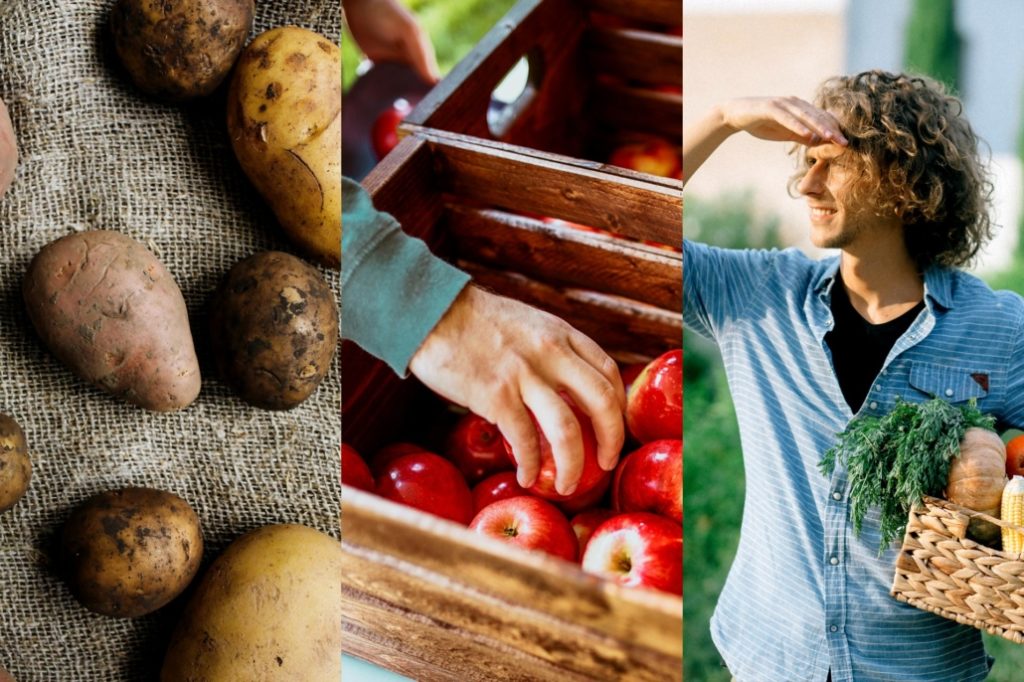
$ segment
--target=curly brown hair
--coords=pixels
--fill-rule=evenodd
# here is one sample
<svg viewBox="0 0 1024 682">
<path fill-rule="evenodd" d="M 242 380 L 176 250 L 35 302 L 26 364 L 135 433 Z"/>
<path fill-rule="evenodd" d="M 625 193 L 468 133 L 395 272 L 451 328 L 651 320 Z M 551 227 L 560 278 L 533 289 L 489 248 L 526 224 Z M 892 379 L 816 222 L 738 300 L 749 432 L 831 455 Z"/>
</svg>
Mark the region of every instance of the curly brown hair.
<svg viewBox="0 0 1024 682">
<path fill-rule="evenodd" d="M 994 233 L 989 214 L 993 186 L 980 156 L 980 140 L 964 116 L 962 103 L 940 83 L 928 77 L 872 70 L 851 76 L 834 77 L 821 84 L 814 104 L 835 114 L 850 145 L 843 157 L 857 179 L 848 190 L 851 203 L 871 199 L 881 213 L 899 215 L 904 225 L 904 236 L 908 251 L 922 271 L 933 264 L 954 267 L 968 265 Z M 806 171 L 800 170 L 790 180 L 791 194 Z M 799 146 L 800 168 L 804 168 L 804 146 Z"/>
</svg>

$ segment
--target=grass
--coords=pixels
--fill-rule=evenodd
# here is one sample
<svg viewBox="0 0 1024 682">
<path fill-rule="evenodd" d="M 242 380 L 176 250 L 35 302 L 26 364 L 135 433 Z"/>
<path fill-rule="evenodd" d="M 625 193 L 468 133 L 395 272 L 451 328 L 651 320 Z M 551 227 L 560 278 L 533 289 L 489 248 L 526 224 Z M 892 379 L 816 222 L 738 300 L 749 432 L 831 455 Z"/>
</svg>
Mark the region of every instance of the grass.
<svg viewBox="0 0 1024 682">
<path fill-rule="evenodd" d="M 685 471 L 685 520 L 684 679 L 688 682 L 729 682 L 731 676 L 724 670 L 710 636 L 709 622 L 738 543 L 744 491 L 744 481 L 737 421 L 717 347 L 689 331 L 684 337 L 685 359 L 684 389 Z M 735 248 L 746 246 L 759 247 L 775 245 L 777 234 L 775 221 L 753 219 L 745 196 L 726 197 L 713 204 L 686 199 L 686 236 L 702 241 Z M 997 662 L 987 682 L 1020 682 L 1024 668 L 1024 646 L 985 634 L 985 646 Z M 992 286 L 1024 292 L 1024 250 L 1011 268 L 988 279 Z"/>
</svg>

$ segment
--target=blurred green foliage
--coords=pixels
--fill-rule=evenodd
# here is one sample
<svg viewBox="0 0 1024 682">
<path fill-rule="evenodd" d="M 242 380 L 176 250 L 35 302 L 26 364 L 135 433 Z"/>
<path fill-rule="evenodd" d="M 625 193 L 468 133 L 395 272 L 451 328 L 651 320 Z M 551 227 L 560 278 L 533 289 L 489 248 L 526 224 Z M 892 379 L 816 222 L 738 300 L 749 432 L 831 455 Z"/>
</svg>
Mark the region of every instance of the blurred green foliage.
<svg viewBox="0 0 1024 682">
<path fill-rule="evenodd" d="M 402 0 L 404 4 L 416 15 L 421 25 L 431 37 L 434 45 L 440 70 L 443 75 L 450 71 L 508 11 L 515 4 L 515 0 Z M 343 86 L 346 90 L 355 79 L 355 69 L 363 58 L 346 30 L 342 47 L 343 71 Z"/>
<path fill-rule="evenodd" d="M 959 92 L 959 84 L 962 41 L 955 25 L 955 0 L 914 0 L 910 16 L 905 28 L 905 49 L 904 62 L 909 71 L 928 75 L 942 82 L 953 92 Z"/>
<path fill-rule="evenodd" d="M 684 679 L 688 682 L 729 682 L 730 678 L 710 637 L 710 619 L 737 547 L 745 488 L 740 443 L 734 407 L 720 357 L 714 344 L 690 331 L 684 333 L 685 364 L 684 385 L 685 481 L 684 554 Z M 749 194 L 735 194 L 712 201 L 700 201 L 687 196 L 683 227 L 687 238 L 730 248 L 762 248 L 779 246 L 778 221 L 770 218 L 755 218 Z M 1024 646 L 985 634 L 986 648 L 997 661 L 988 682 L 1021 682 L 1024 665 Z M 1024 292 L 1024 251 L 1022 247 L 1013 267 L 990 278 L 992 286 Z"/>
</svg>

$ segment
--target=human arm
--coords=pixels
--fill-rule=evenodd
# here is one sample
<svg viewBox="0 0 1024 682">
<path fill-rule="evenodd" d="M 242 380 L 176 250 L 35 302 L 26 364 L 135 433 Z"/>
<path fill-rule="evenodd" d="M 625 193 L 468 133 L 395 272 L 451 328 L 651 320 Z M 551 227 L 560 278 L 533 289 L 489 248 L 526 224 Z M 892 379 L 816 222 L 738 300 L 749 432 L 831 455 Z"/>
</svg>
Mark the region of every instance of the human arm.
<svg viewBox="0 0 1024 682">
<path fill-rule="evenodd" d="M 829 141 L 845 146 L 847 142 L 834 115 L 796 97 L 754 97 L 729 100 L 716 106 L 685 129 L 683 137 L 683 166 L 685 178 L 689 179 L 727 138 L 738 132 L 744 131 L 757 138 L 772 141 L 793 142 L 808 145 Z"/>
<path fill-rule="evenodd" d="M 419 24 L 414 15 L 397 0 L 343 0 L 343 7 L 347 24 L 356 43 L 371 61 L 394 61 L 410 64 L 426 82 L 433 84 L 439 80 L 439 73 L 433 46 L 428 35 Z"/>
<path fill-rule="evenodd" d="M 13 181 L 18 160 L 18 153 L 12 123 L 5 103 L 0 98 L 0 197 L 2 197 Z"/>
<path fill-rule="evenodd" d="M 557 392 L 563 387 L 592 419 L 599 442 L 599 462 L 605 470 L 613 469 L 623 442 L 624 391 L 615 363 L 591 340 L 560 319 L 519 302 L 492 294 L 468 284 L 469 276 L 432 255 L 423 242 L 404 233 L 391 215 L 374 210 L 369 196 L 356 182 L 343 178 L 342 334 L 385 362 L 402 377 L 410 370 L 430 389 L 496 424 L 511 444 L 519 465 L 519 481 L 527 486 L 535 480 L 540 463 L 537 435 L 526 409 L 532 410 L 552 446 L 557 472 L 556 489 L 564 493 L 577 484 L 582 467 L 582 446 L 578 423 Z"/>
</svg>

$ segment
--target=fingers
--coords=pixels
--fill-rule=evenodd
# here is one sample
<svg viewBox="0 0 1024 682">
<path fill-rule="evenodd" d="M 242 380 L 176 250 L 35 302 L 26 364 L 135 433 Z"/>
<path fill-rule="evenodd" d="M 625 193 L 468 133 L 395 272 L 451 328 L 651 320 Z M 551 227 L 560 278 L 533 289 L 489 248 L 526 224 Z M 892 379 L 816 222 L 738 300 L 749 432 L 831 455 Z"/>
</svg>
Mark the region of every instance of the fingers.
<svg viewBox="0 0 1024 682">
<path fill-rule="evenodd" d="M 601 374 L 607 380 L 613 391 L 613 397 L 621 411 L 625 411 L 626 403 L 625 391 L 617 364 L 604 351 L 599 345 L 586 335 L 572 330 L 568 338 L 570 346 L 579 356 Z"/>
<path fill-rule="evenodd" d="M 817 144 L 824 141 L 830 141 L 844 146 L 849 142 L 842 133 L 840 124 L 833 114 L 799 98 L 789 97 L 778 101 L 788 116 L 788 124 L 790 128 L 804 137 L 808 144 Z"/>
<path fill-rule="evenodd" d="M 438 82 L 440 77 L 434 49 L 429 36 L 419 25 L 414 25 L 412 34 L 406 37 L 405 44 L 407 57 L 415 70 L 423 80 L 432 85 Z"/>
<path fill-rule="evenodd" d="M 579 422 L 566 401 L 545 384 L 538 384 L 527 388 L 524 398 L 545 437 L 549 443 L 554 461 L 555 475 L 554 488 L 560 495 L 569 495 L 575 491 L 582 473 L 584 453 Z"/>
<path fill-rule="evenodd" d="M 570 380 L 563 382 L 578 405 L 590 418 L 597 440 L 597 458 L 599 466 L 607 472 L 615 468 L 625 439 L 625 431 L 623 415 L 625 410 L 625 397 L 620 374 L 613 360 L 604 356 L 611 365 L 611 378 L 603 371 L 598 373 L 590 366 L 577 367 L 567 373 Z M 580 341 L 573 336 L 570 341 L 575 349 Z M 581 352 L 580 356 L 587 360 L 586 352 Z M 598 346 L 597 350 L 604 355 Z"/>
<path fill-rule="evenodd" d="M 512 448 L 513 456 L 517 466 L 517 482 L 524 488 L 528 488 L 535 483 L 539 470 L 540 453 L 539 448 L 539 436 L 534 423 L 521 400 L 506 401 L 501 413 L 495 416 L 484 416 L 488 420 L 493 422 Z"/>
</svg>

